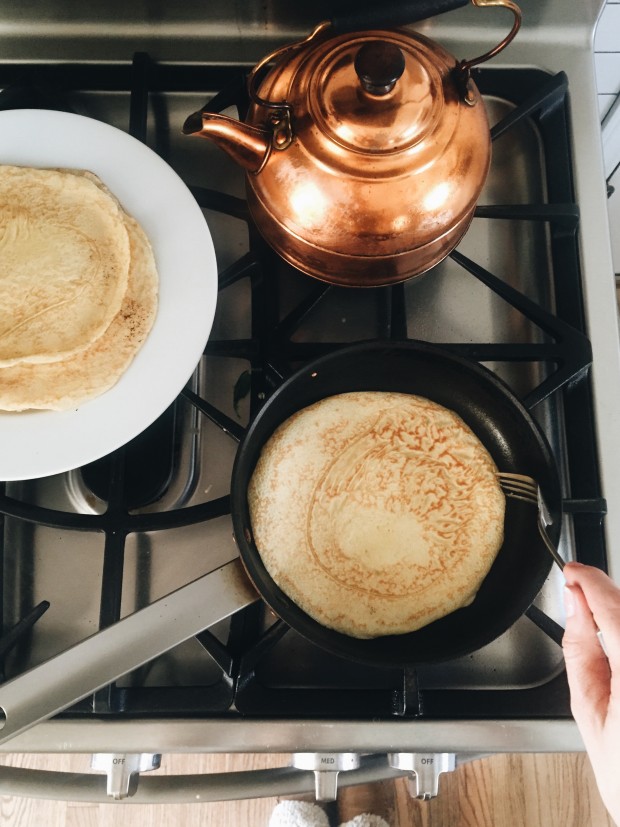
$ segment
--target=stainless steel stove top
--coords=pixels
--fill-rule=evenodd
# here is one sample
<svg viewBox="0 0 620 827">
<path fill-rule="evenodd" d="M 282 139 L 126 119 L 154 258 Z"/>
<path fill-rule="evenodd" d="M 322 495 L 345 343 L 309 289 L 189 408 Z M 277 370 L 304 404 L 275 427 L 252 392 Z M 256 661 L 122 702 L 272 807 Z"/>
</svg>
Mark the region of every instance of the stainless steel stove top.
<svg viewBox="0 0 620 827">
<path fill-rule="evenodd" d="M 6 27 L 5 59 L 0 59 L 0 87 L 15 87 L 23 75 L 49 95 L 50 79 L 61 79 L 62 99 L 77 111 L 128 129 L 131 84 L 138 73 L 148 79 L 146 141 L 165 157 L 196 193 L 212 233 L 223 284 L 209 346 L 187 392 L 159 426 L 127 449 L 128 507 L 145 518 L 146 529 L 129 534 L 124 547 L 112 549 L 103 532 L 74 530 L 70 520 L 23 520 L 22 503 L 71 515 L 102 515 L 106 509 L 107 463 L 46 479 L 8 484 L 4 536 L 3 619 L 7 630 L 45 600 L 51 606 L 9 653 L 4 674 L 11 678 L 237 555 L 227 514 L 193 524 L 149 531 L 148 516 L 226 500 L 237 437 L 278 378 L 333 345 L 362 339 L 402 335 L 447 346 L 485 362 L 527 401 L 550 441 L 560 469 L 567 508 L 561 550 L 565 559 L 580 558 L 620 570 L 612 541 L 620 535 L 620 492 L 605 458 L 617 438 L 618 350 L 602 284 L 606 265 L 605 239 L 595 220 L 603 205 L 603 178 L 596 184 L 595 124 L 581 124 L 594 113 L 588 43 L 598 3 L 568 14 L 557 1 L 544 4 L 522 4 L 532 19 L 504 59 L 479 75 L 491 125 L 500 124 L 547 85 L 562 85 L 555 72 L 566 70 L 569 89 L 554 93 L 541 121 L 539 107 L 495 137 L 491 172 L 479 205 L 509 206 L 506 212 L 480 209 L 457 252 L 424 277 L 389 292 L 331 289 L 314 302 L 317 283 L 284 267 L 263 246 L 245 220 L 243 175 L 217 148 L 181 135 L 181 123 L 271 47 L 269 40 L 287 40 L 304 21 L 274 26 L 275 6 L 266 12 L 269 25 L 250 21 L 248 38 L 215 10 L 203 37 L 194 34 L 176 54 L 160 37 L 160 22 L 132 21 L 115 40 L 106 64 L 98 53 L 99 34 L 91 28 L 49 23 L 38 54 L 24 52 L 23 35 L 36 25 Z M 22 750 L 177 751 L 344 749 L 369 752 L 395 749 L 470 751 L 577 749 L 582 745 L 569 716 L 558 627 L 563 621 L 561 573 L 553 569 L 532 611 L 499 639 L 468 657 L 411 670 L 370 670 L 323 653 L 280 625 L 266 608 L 253 608 L 188 641 L 51 722 L 37 726 L 0 749 Z M 531 303 L 575 330 L 575 343 L 560 355 L 575 367 L 575 379 L 561 390 L 554 389 L 555 359 L 541 355 L 559 336 L 529 312 Z M 455 52 L 476 50 L 493 31 L 457 27 L 471 8 L 423 26 Z M 59 63 L 54 53 L 64 42 L 77 54 L 88 42 L 94 59 L 82 71 Z M 269 365 L 260 365 L 256 345 L 269 315 L 272 325 L 290 328 L 284 338 L 269 337 Z M 594 347 L 593 390 L 574 351 L 586 346 L 582 326 Z M 570 166 L 556 170 L 558 150 L 547 121 L 563 130 Z M 575 405 L 586 405 L 585 441 L 577 439 Z M 493 276 L 518 292 L 517 306 L 493 288 Z M 135 46 L 154 49 L 153 56 L 125 65 Z M 161 451 L 145 481 L 138 469 Z M 609 507 L 605 533 L 600 528 L 605 497 Z M 263 304 L 270 288 L 277 290 L 278 302 Z M 233 663 L 223 665 L 220 646 L 227 647 Z M 206 403 L 208 416 L 195 405 L 196 397 Z M 548 215 L 532 207 L 555 204 Z M 580 163 L 588 151 L 589 171 Z"/>
</svg>

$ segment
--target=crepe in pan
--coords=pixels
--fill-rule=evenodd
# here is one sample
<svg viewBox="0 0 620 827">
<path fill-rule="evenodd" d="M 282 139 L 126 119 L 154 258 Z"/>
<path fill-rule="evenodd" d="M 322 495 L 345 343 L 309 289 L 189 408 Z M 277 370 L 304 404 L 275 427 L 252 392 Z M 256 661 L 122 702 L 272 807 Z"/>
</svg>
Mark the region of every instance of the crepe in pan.
<svg viewBox="0 0 620 827">
<path fill-rule="evenodd" d="M 281 425 L 264 446 L 249 486 L 248 499 L 254 541 L 270 576 L 295 603 L 319 623 L 358 639 L 412 632 L 472 602 L 502 545 L 505 499 L 498 482 L 496 465 L 480 441 L 455 413 L 427 399 L 412 395 L 387 392 L 355 392 L 328 397 L 298 412 Z"/>
<path fill-rule="evenodd" d="M 138 222 L 120 209 L 130 251 L 127 286 L 120 308 L 104 332 L 87 347 L 63 360 L 44 363 L 21 363 L 0 369 L 0 409 L 7 411 L 20 411 L 30 409 L 43 409 L 60 410 L 76 407 L 101 394 L 113 386 L 127 369 L 144 342 L 155 320 L 158 301 L 158 275 L 152 248 L 146 235 Z M 88 172 L 63 170 L 63 174 L 72 178 L 87 180 L 116 204 L 115 199 L 94 174 Z"/>
<path fill-rule="evenodd" d="M 84 349 L 104 332 L 120 309 L 128 283 L 130 252 L 129 239 L 123 215 L 116 201 L 87 177 L 68 174 L 59 170 L 0 165 L 0 366 L 61 360 Z"/>
</svg>

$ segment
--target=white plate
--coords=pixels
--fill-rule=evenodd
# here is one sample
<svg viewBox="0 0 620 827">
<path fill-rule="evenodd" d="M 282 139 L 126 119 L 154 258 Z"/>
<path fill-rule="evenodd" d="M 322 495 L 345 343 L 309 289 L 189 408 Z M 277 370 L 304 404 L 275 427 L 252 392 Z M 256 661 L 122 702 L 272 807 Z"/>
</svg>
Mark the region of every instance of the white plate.
<svg viewBox="0 0 620 827">
<path fill-rule="evenodd" d="M 113 388 L 75 410 L 59 412 L 33 411 L 18 413 L 0 412 L 0 480 L 34 479 L 75 468 L 106 455 L 142 432 L 169 406 L 183 388 L 198 363 L 211 330 L 217 299 L 217 268 L 212 239 L 204 217 L 192 194 L 171 167 L 142 143 L 122 131 L 97 120 L 61 112 L 42 110 L 11 110 L 0 113 L 0 163 L 41 167 L 66 167 L 90 170 L 100 177 L 119 200 L 126 211 L 140 222 L 152 244 L 160 278 L 158 311 L 153 328 L 131 365 Z"/>
</svg>

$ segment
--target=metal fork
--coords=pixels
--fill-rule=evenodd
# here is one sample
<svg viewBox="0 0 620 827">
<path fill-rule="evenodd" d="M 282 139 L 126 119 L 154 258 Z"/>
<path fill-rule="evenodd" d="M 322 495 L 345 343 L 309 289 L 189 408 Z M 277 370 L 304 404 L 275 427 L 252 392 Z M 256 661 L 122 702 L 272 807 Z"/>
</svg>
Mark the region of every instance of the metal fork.
<svg viewBox="0 0 620 827">
<path fill-rule="evenodd" d="M 540 488 L 534 479 L 528 476 L 509 472 L 498 472 L 498 478 L 503 491 L 507 496 L 527 502 L 536 506 L 538 514 L 537 523 L 540 535 L 546 547 L 561 570 L 563 570 L 565 563 L 548 534 L 547 527 L 553 522 L 550 513 L 542 495 Z M 602 632 L 597 629 L 597 637 L 604 653 L 608 656 L 608 652 Z"/>
<path fill-rule="evenodd" d="M 540 535 L 546 547 L 561 570 L 563 570 L 565 563 L 551 539 L 547 531 L 547 527 L 552 524 L 552 519 L 537 482 L 530 476 L 507 472 L 499 472 L 498 477 L 501 487 L 507 496 L 527 502 L 536 506 L 538 513 L 537 523 Z"/>
</svg>

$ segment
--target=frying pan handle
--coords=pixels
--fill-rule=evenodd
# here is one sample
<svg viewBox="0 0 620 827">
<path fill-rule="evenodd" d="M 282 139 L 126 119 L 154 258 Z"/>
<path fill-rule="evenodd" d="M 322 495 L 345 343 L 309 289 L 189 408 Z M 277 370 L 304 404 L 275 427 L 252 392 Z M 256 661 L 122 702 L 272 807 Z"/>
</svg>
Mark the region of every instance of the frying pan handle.
<svg viewBox="0 0 620 827">
<path fill-rule="evenodd" d="M 0 730 L 0 744 L 71 705 L 186 640 L 258 599 L 258 594 L 251 585 L 239 560 L 235 559 L 132 614 L 0 686 L 0 708 L 4 716 L 4 725 Z"/>
<path fill-rule="evenodd" d="M 358 9 L 334 15 L 331 20 L 331 31 L 336 34 L 381 28 L 392 28 L 412 23 L 453 10 L 468 4 L 470 0 L 404 0 L 391 0 L 387 2 L 380 3 L 373 7 Z"/>
</svg>

